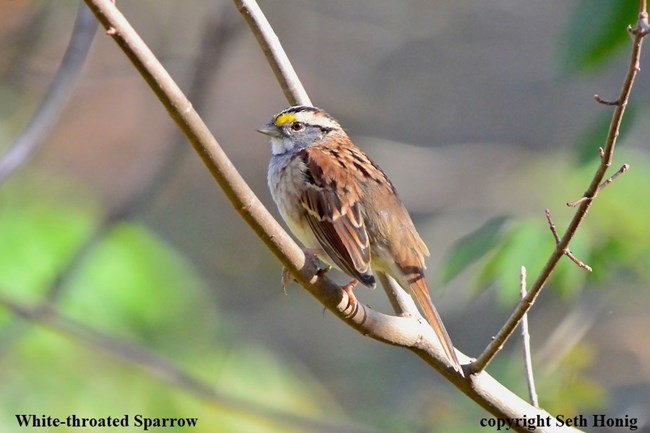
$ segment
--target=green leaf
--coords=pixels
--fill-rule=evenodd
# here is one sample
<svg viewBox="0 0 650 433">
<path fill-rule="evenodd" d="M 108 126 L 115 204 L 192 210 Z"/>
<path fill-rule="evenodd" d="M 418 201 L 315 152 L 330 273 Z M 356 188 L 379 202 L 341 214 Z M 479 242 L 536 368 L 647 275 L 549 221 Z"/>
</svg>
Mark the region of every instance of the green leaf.
<svg viewBox="0 0 650 433">
<path fill-rule="evenodd" d="M 526 266 L 528 275 L 536 275 L 542 268 L 553 246 L 553 239 L 548 227 L 540 222 L 524 221 L 513 226 L 504 236 L 504 241 L 500 244 L 497 252 L 488 261 L 478 275 L 477 282 L 479 287 L 484 287 L 492 283 L 496 284 L 499 301 L 506 305 L 511 305 L 519 299 L 520 271 L 521 266 Z"/>
<path fill-rule="evenodd" d="M 581 0 L 576 6 L 569 20 L 567 31 L 562 41 L 562 51 L 560 65 L 562 71 L 569 72 L 583 72 L 603 65 L 621 47 L 630 40 L 626 30 L 628 25 L 635 25 L 638 8 L 638 2 L 634 0 Z"/>
<path fill-rule="evenodd" d="M 35 300 L 66 265 L 70 258 L 91 230 L 94 223 L 94 216 L 92 210 L 73 206 L 43 202 L 34 197 L 30 200 L 14 201 L 6 197 L 0 212 L 0 285 L 4 293 L 23 300 Z"/>
<path fill-rule="evenodd" d="M 577 161 L 578 165 L 583 165 L 598 160 L 599 157 L 598 148 L 605 146 L 612 116 L 612 110 L 603 110 L 597 117 L 595 121 L 585 130 L 577 141 L 576 152 Z M 636 119 L 637 110 L 635 104 L 629 103 L 626 110 L 619 132 L 617 143 L 617 148 L 624 141 Z"/>
<path fill-rule="evenodd" d="M 447 284 L 469 266 L 484 256 L 494 248 L 501 239 L 502 229 L 504 225 L 510 218 L 506 216 L 499 216 L 489 220 L 475 231 L 460 239 L 452 246 L 443 261 L 440 273 L 440 278 L 443 284 Z"/>
<path fill-rule="evenodd" d="M 97 326 L 113 329 L 135 330 L 146 335 L 156 336 L 167 326 L 172 327 L 181 312 L 185 311 L 199 291 L 200 282 L 192 267 L 181 257 L 142 226 L 125 223 L 117 226 L 100 242 L 88 256 L 66 297 L 64 305 L 67 311 Z"/>
</svg>

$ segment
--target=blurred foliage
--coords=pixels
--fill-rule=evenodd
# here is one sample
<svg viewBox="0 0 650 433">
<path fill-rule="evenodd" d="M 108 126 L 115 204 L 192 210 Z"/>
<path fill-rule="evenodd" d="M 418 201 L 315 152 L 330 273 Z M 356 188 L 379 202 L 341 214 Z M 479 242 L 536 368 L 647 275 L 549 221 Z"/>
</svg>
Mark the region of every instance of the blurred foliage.
<svg viewBox="0 0 650 433">
<path fill-rule="evenodd" d="M 442 269 L 440 276 L 442 284 L 447 284 L 457 276 L 463 270 L 481 258 L 495 247 L 500 240 L 503 227 L 508 220 L 508 217 L 500 216 L 491 219 L 476 230 L 457 241 L 447 254 L 446 262 Z"/>
<path fill-rule="evenodd" d="M 73 186 L 62 181 L 51 185 L 47 191 L 38 180 L 34 179 L 30 182 L 24 181 L 6 186 L 0 191 L 0 282 L 5 294 L 10 294 L 20 301 L 34 301 L 40 297 L 64 268 L 85 239 L 91 232 L 98 216 L 97 211 L 87 192 L 79 191 L 72 197 L 75 202 L 63 207 L 58 200 Z M 36 196 L 32 196 L 36 187 L 41 190 Z"/>
<path fill-rule="evenodd" d="M 0 310 L 3 326 L 0 335 L 0 379 L 6 386 L 0 396 L 3 431 L 15 430 L 15 414 L 41 414 L 46 407 L 48 415 L 64 417 L 71 415 L 99 417 L 143 414 L 149 417 L 199 417 L 199 425 L 190 431 L 233 432 L 301 431 L 256 415 L 256 407 L 315 417 L 341 412 L 302 368 L 278 357 L 262 347 L 238 344 L 222 330 L 214 303 L 209 301 L 200 278 L 186 261 L 141 225 L 126 222 L 116 226 L 94 246 L 73 271 L 69 284 L 64 284 L 60 309 L 85 324 L 144 346 L 167 357 L 232 398 L 241 398 L 240 408 L 225 401 L 223 407 L 202 404 L 197 398 L 157 380 L 154 371 L 142 375 L 142 370 L 121 362 L 92 347 L 88 348 L 37 326 L 15 327 L 15 319 L 7 310 Z M 90 197 L 76 185 L 49 184 L 32 181 L 6 185 L 0 194 L 0 283 L 2 295 L 31 305 L 42 300 L 88 236 L 92 235 L 99 211 Z M 104 431 L 98 428 L 83 431 Z"/>
<path fill-rule="evenodd" d="M 563 257 L 549 284 L 561 296 L 575 296 L 589 284 L 607 284 L 619 275 L 633 275 L 647 281 L 648 276 L 644 269 L 648 261 L 648 251 L 638 245 L 647 245 L 645 219 L 650 201 L 650 163 L 645 153 L 636 151 L 622 156 L 626 141 L 633 126 L 648 113 L 631 102 L 627 108 L 618 136 L 616 160 L 634 160 L 632 170 L 599 195 L 586 221 L 569 247 L 575 256 L 595 269 L 590 276 Z M 543 267 L 553 248 L 553 238 L 541 211 L 539 217 L 532 219 L 513 219 L 503 227 L 503 216 L 490 221 L 455 243 L 446 255 L 441 268 L 441 278 L 445 284 L 458 275 L 471 264 L 482 258 L 474 283 L 475 290 L 482 290 L 491 285 L 496 286 L 498 298 L 503 305 L 512 305 L 519 297 L 519 270 L 522 265 L 527 267 L 528 285 Z M 604 66 L 625 48 L 629 47 L 630 37 L 625 30 L 628 25 L 635 25 L 638 8 L 638 1 L 611 2 L 604 0 L 581 0 L 571 15 L 566 33 L 561 40 L 563 57 L 561 62 L 562 70 L 572 73 L 581 72 Z M 544 167 L 543 190 L 574 194 L 570 201 L 577 199 L 586 188 L 598 162 L 598 147 L 604 147 L 614 108 L 605 106 L 603 111 L 582 133 L 573 149 L 574 157 L 573 164 L 568 166 L 557 165 Z M 540 190 L 540 206 L 564 206 L 556 198 Z M 555 222 L 561 237 L 563 220 L 555 218 Z M 639 236 L 644 238 L 642 243 L 625 241 Z M 560 208 L 560 214 L 568 219 L 572 213 Z"/>
<path fill-rule="evenodd" d="M 599 113 L 595 120 L 586 128 L 578 139 L 575 148 L 576 164 L 581 165 L 599 160 L 599 155 L 598 148 L 606 146 L 605 145 L 612 117 L 612 110 L 606 109 Z M 627 106 L 624 117 L 619 130 L 617 149 L 625 145 L 625 141 L 637 118 L 637 105 L 632 100 Z"/>
<path fill-rule="evenodd" d="M 86 317 L 91 312 L 89 319 L 94 326 L 114 330 L 136 330 L 146 336 L 152 337 L 173 329 L 196 305 L 188 304 L 201 286 L 194 272 L 182 258 L 156 238 L 143 226 L 127 223 L 116 225 L 101 241 L 86 258 L 73 283 L 63 304 L 67 311 L 71 311 L 74 315 Z M 166 306 L 176 306 L 172 310 Z"/>
<path fill-rule="evenodd" d="M 542 269 L 554 246 L 552 236 L 548 227 L 543 220 L 521 220 L 514 224 L 503 236 L 502 242 L 491 256 L 477 275 L 477 286 L 482 287 L 492 284 L 496 284 L 499 300 L 505 305 L 511 305 L 519 298 L 520 274 L 520 266 L 526 266 L 529 277 L 529 285 L 533 276 Z M 553 286 L 564 292 L 576 287 L 575 277 L 581 277 L 580 272 L 567 272 L 563 262 L 553 276 Z M 571 247 L 576 250 L 575 244 Z"/>
<path fill-rule="evenodd" d="M 650 212 L 650 159 L 644 152 L 619 150 L 616 160 L 633 161 L 633 168 L 600 193 L 594 203 L 588 217 L 580 228 L 570 247 L 575 256 L 593 268 L 593 273 L 586 272 L 564 257 L 551 277 L 549 285 L 560 296 L 576 296 L 589 285 L 593 287 L 604 286 L 624 276 L 650 282 L 647 270 L 650 254 L 646 247 L 650 242 L 650 235 L 647 230 L 647 216 Z M 494 284 L 499 299 L 503 305 L 514 305 L 519 297 L 519 272 L 521 266 L 526 266 L 529 286 L 542 269 L 554 247 L 554 240 L 542 211 L 542 206 L 549 204 L 558 209 L 553 218 L 560 237 L 573 212 L 563 203 L 558 203 L 558 194 L 540 191 L 540 210 L 538 218 L 521 218 L 512 220 L 496 232 L 492 222 L 488 222 L 471 234 L 458 241 L 447 254 L 440 271 L 444 275 L 456 276 L 460 273 L 459 264 L 467 266 L 481 256 L 473 285 L 478 292 Z M 578 167 L 557 165 L 550 168 L 544 160 L 534 171 L 538 171 L 540 180 L 546 183 L 545 191 L 563 192 L 563 196 L 571 201 L 580 197 L 595 170 L 596 161 Z M 466 256 L 459 256 L 469 251 Z"/>
<path fill-rule="evenodd" d="M 622 48 L 630 41 L 629 35 L 623 30 L 629 25 L 635 25 L 639 2 L 635 0 L 621 0 L 617 1 L 603 0 L 581 0 L 575 7 L 569 19 L 566 33 L 561 40 L 562 45 L 560 65 L 561 69 L 566 72 L 580 72 L 591 71 L 607 63 L 611 57 L 620 53 Z"/>
<path fill-rule="evenodd" d="M 538 375 L 536 379 L 538 395 L 540 396 L 540 406 L 544 408 L 551 413 L 559 413 L 569 417 L 604 409 L 606 402 L 606 394 L 603 385 L 596 382 L 588 376 L 587 370 L 595 364 L 596 356 L 595 349 L 585 342 L 581 342 L 565 355 L 555 371 L 547 372 L 543 367 L 536 370 Z"/>
</svg>

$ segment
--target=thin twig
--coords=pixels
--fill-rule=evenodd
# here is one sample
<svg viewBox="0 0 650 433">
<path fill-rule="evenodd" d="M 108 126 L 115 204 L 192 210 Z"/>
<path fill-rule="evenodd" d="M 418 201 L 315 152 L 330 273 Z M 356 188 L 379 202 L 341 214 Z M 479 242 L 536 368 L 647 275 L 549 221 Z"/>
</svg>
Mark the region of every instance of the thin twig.
<svg viewBox="0 0 650 433">
<path fill-rule="evenodd" d="M 573 254 L 571 250 L 567 249 L 566 249 L 564 253 L 567 258 L 568 258 L 575 264 L 582 269 L 588 272 L 592 272 L 593 271 L 592 267 L 588 265 L 579 259 Z"/>
<path fill-rule="evenodd" d="M 352 426 L 326 420 L 313 419 L 300 415 L 274 409 L 228 395 L 216 389 L 213 385 L 202 382 L 159 355 L 131 342 L 113 337 L 63 315 L 49 305 L 44 305 L 34 308 L 27 307 L 0 295 L 0 306 L 25 319 L 46 327 L 74 341 L 79 342 L 94 350 L 98 349 L 125 362 L 140 368 L 147 373 L 210 404 L 256 418 L 266 423 L 270 420 L 283 427 L 305 431 L 348 433 L 361 433 L 378 432 L 376 430 L 358 426 Z"/>
<path fill-rule="evenodd" d="M 6 153 L 0 160 L 0 184 L 4 182 L 11 174 L 27 163 L 43 143 L 46 137 L 57 123 L 73 93 L 73 89 L 88 53 L 97 27 L 97 22 L 90 11 L 83 2 L 80 2 L 74 27 L 69 43 L 58 70 L 44 98 L 33 117 Z"/>
<path fill-rule="evenodd" d="M 552 219 L 552 217 L 549 209 L 545 209 L 545 215 L 551 232 L 555 240 L 556 244 L 556 245 L 560 243 L 561 240 L 556 227 Z"/>
<path fill-rule="evenodd" d="M 598 191 L 600 192 L 614 181 L 620 176 L 629 170 L 629 165 L 627 164 L 623 164 L 617 172 L 615 173 L 609 178 L 599 185 Z"/>
<path fill-rule="evenodd" d="M 619 100 L 612 101 L 606 100 L 602 98 L 597 94 L 595 94 L 594 97 L 595 100 L 602 105 L 613 106 L 619 105 Z"/>
<path fill-rule="evenodd" d="M 636 75 L 640 68 L 640 57 L 643 40 L 649 29 L 645 0 L 641 0 L 637 24 L 632 33 L 634 37 L 630 61 L 618 100 L 620 103 L 615 106 L 601 161 L 586 191 L 583 195 L 586 199 L 580 203 L 566 231 L 524 299 L 518 305 L 504 325 L 473 364 L 471 370 L 477 373 L 483 371 L 514 331 L 523 316 L 532 305 L 562 257 L 583 221 L 601 184 L 605 178 L 607 170 L 611 165 L 614 151 L 622 121 Z"/>
<path fill-rule="evenodd" d="M 255 36 L 283 91 L 285 96 L 291 105 L 312 105 L 311 101 L 282 46 L 277 36 L 256 1 L 252 0 L 234 0 L 235 5 L 248 24 L 252 32 Z"/>
<path fill-rule="evenodd" d="M 620 176 L 629 170 L 629 164 L 623 164 L 619 170 L 610 177 L 601 183 L 598 188 L 595 195 L 591 198 L 584 196 L 579 199 L 575 201 L 566 203 L 567 207 L 576 207 L 583 202 L 587 200 L 593 200 L 602 190 L 608 186 Z M 602 152 L 601 157 L 602 159 Z"/>
<path fill-rule="evenodd" d="M 572 253 L 570 249 L 566 248 L 564 251 L 564 255 L 568 258 L 575 264 L 579 267 L 589 272 L 592 272 L 592 268 L 583 262 L 579 259 Z M 550 229 L 557 245 L 561 242 L 557 229 L 554 223 L 549 209 L 545 209 L 545 215 Z"/>
<path fill-rule="evenodd" d="M 567 202 L 566 205 L 566 206 L 574 208 L 587 201 L 593 199 L 585 196 L 584 196 L 579 199 L 571 202 Z"/>
<path fill-rule="evenodd" d="M 522 318 L 521 325 L 523 353 L 526 377 L 530 400 L 532 405 L 536 407 L 539 407 L 533 372 L 531 352 L 530 349 L 530 337 L 528 325 L 528 317 L 526 312 Z M 520 270 L 520 295 L 523 300 L 527 294 L 526 285 L 526 269 L 523 265 Z"/>
</svg>

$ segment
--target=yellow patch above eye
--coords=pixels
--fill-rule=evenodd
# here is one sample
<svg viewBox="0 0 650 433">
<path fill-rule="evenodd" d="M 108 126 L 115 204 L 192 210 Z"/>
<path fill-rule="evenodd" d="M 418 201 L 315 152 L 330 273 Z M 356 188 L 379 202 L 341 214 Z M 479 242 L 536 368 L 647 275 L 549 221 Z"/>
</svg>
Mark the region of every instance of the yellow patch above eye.
<svg viewBox="0 0 650 433">
<path fill-rule="evenodd" d="M 281 127 L 296 120 L 296 118 L 295 114 L 291 113 L 283 113 L 276 118 L 274 123 L 277 127 Z"/>
</svg>

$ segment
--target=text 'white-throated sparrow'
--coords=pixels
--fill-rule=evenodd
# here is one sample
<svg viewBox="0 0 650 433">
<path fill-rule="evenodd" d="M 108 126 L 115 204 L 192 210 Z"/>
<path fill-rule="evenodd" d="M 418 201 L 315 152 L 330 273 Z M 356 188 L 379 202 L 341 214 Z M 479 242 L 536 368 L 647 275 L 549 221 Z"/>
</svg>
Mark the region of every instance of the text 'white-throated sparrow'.
<svg viewBox="0 0 650 433">
<path fill-rule="evenodd" d="M 357 280 L 369 287 L 375 287 L 376 283 L 372 272 L 382 272 L 394 278 L 402 287 L 410 289 L 440 341 L 448 358 L 458 371 L 462 371 L 449 336 L 431 299 L 424 273 L 425 265 L 424 258 L 430 253 L 417 232 L 407 210 L 400 200 L 394 187 L 383 171 L 358 148 L 351 141 L 338 122 L 321 109 L 308 106 L 292 106 L 279 113 L 259 131 L 271 138 L 272 154 L 268 175 L 269 188 L 280 213 L 290 229 L 304 246 L 324 261 L 339 268 L 356 280 L 345 287 L 354 303 L 353 288 Z"/>
</svg>

